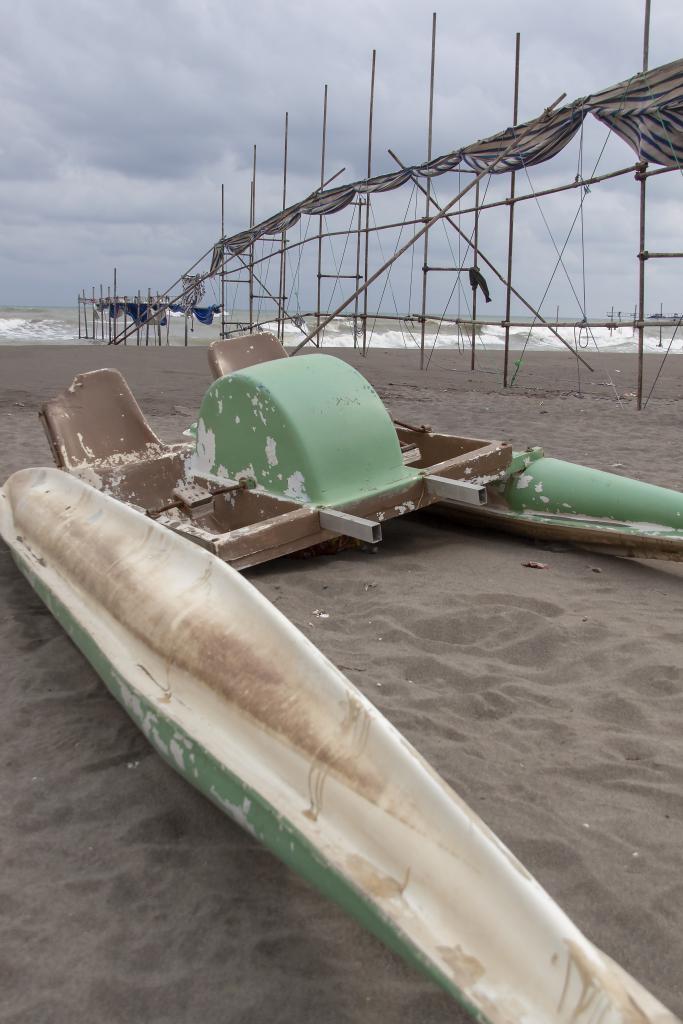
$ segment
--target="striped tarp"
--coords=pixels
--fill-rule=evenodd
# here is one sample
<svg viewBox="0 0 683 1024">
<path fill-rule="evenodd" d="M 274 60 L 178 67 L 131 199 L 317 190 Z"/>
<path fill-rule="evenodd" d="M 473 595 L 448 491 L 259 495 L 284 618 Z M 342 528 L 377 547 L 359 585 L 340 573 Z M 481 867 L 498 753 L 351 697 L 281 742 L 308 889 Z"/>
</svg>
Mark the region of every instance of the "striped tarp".
<svg viewBox="0 0 683 1024">
<path fill-rule="evenodd" d="M 683 167 L 683 61 L 679 60 L 652 70 L 588 98 L 588 108 L 595 117 L 604 123 L 629 144 L 641 160 L 672 167 Z"/>
<path fill-rule="evenodd" d="M 496 162 L 490 173 L 503 173 L 547 161 L 569 144 L 589 112 L 627 142 L 641 160 L 672 167 L 683 166 L 683 59 L 635 76 L 604 91 L 580 99 L 547 115 L 538 118 L 419 165 L 314 193 L 304 200 L 274 215 L 250 229 L 220 240 L 214 248 L 211 273 L 220 267 L 223 247 L 230 254 L 242 254 L 259 238 L 279 234 L 295 225 L 303 215 L 328 215 L 346 208 L 357 196 L 391 191 L 414 179 L 430 178 L 455 170 L 462 163 L 479 172 Z M 519 137 L 521 146 L 500 157 Z"/>
</svg>

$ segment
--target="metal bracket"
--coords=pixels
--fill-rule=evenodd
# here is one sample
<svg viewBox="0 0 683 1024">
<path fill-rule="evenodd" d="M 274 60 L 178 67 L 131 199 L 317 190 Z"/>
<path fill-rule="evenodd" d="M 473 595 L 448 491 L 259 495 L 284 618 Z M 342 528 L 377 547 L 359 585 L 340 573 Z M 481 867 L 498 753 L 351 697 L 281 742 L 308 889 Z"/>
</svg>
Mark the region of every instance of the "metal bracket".
<svg viewBox="0 0 683 1024">
<path fill-rule="evenodd" d="M 319 520 L 321 529 L 327 530 L 373 544 L 380 542 L 382 538 L 381 526 L 379 522 L 358 517 L 339 510 L 329 508 L 319 510 Z"/>
<path fill-rule="evenodd" d="M 425 481 L 428 493 L 443 500 L 463 504 L 480 506 L 487 504 L 487 496 L 485 486 L 461 480 L 456 480 L 439 476 L 425 476 Z"/>
</svg>

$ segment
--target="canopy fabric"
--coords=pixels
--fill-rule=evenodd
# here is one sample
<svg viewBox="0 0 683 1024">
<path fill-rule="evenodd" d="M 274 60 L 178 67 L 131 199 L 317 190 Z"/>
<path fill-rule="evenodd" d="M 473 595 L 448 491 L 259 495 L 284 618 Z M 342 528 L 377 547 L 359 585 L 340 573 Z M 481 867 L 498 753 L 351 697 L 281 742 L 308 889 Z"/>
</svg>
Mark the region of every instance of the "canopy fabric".
<svg viewBox="0 0 683 1024">
<path fill-rule="evenodd" d="M 579 101 L 569 107 L 561 108 L 533 127 L 533 122 L 509 128 L 488 139 L 471 145 L 462 151 L 463 162 L 476 171 L 481 172 L 520 136 L 525 133 L 522 147 L 515 150 L 499 161 L 492 173 L 496 174 L 521 169 L 549 160 L 566 147 L 579 129 L 586 115 L 585 109 Z"/>
<path fill-rule="evenodd" d="M 412 179 L 434 177 L 457 169 L 462 162 L 479 173 L 498 159 L 490 173 L 505 173 L 549 160 L 567 146 L 589 113 L 606 125 L 632 148 L 640 160 L 672 167 L 683 166 L 683 59 L 633 77 L 610 88 L 578 100 L 545 116 L 504 131 L 422 164 L 318 192 L 278 213 L 250 229 L 219 240 L 213 248 L 210 274 L 220 270 L 224 252 L 234 255 L 244 253 L 258 238 L 279 234 L 295 225 L 303 215 L 328 215 L 344 209 L 358 196 L 394 190 Z M 502 153 L 521 135 L 525 137 L 522 146 L 499 159 Z"/>
<path fill-rule="evenodd" d="M 606 124 L 634 150 L 641 160 L 671 167 L 683 167 L 683 61 L 679 60 L 645 73 L 589 98 L 589 109 L 597 119 Z"/>
</svg>

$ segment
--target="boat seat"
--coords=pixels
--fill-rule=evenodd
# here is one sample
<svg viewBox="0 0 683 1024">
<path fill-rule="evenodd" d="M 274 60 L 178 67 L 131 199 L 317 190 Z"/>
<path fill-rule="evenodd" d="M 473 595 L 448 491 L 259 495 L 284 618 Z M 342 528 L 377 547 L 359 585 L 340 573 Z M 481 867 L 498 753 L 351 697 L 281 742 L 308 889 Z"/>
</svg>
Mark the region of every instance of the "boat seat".
<svg viewBox="0 0 683 1024">
<path fill-rule="evenodd" d="M 257 364 L 287 357 L 287 353 L 280 341 L 271 333 L 259 333 L 214 341 L 209 345 L 208 352 L 209 365 L 215 379 Z"/>
<path fill-rule="evenodd" d="M 192 448 L 186 444 L 166 445 L 151 429 L 124 378 L 118 370 L 106 368 L 77 375 L 69 388 L 42 406 L 40 416 L 57 466 L 105 489 L 120 498 L 146 508 L 158 506 L 168 498 L 182 473 L 184 459 Z"/>
</svg>

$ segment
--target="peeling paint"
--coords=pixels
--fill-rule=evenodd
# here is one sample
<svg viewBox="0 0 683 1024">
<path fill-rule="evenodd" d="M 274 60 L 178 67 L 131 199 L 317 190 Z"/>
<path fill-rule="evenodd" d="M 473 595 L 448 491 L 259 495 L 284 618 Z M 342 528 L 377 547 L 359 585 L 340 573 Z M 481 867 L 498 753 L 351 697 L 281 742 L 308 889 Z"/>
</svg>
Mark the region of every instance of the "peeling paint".
<svg viewBox="0 0 683 1024">
<path fill-rule="evenodd" d="M 173 758 L 176 765 L 181 772 L 185 772 L 184 751 L 177 738 L 173 738 L 170 743 L 169 746 L 170 753 Z"/>
<path fill-rule="evenodd" d="M 299 501 L 309 501 L 306 491 L 304 475 L 299 471 L 297 471 L 289 476 L 287 482 L 287 488 L 285 491 L 285 495 Z"/>
<path fill-rule="evenodd" d="M 268 436 L 266 440 L 265 451 L 267 462 L 272 467 L 278 465 L 278 461 L 276 451 L 276 442 L 274 438 Z"/>
<path fill-rule="evenodd" d="M 248 820 L 248 815 L 251 808 L 251 802 L 246 796 L 241 804 L 236 804 L 221 795 L 213 785 L 210 790 L 210 794 L 215 801 L 219 804 L 232 819 L 250 834 L 256 837 L 256 833 L 253 827 Z"/>
<path fill-rule="evenodd" d="M 197 424 L 196 452 L 200 466 L 209 470 L 213 468 L 215 462 L 216 440 L 214 432 L 206 427 L 204 421 L 200 418 Z"/>
</svg>

